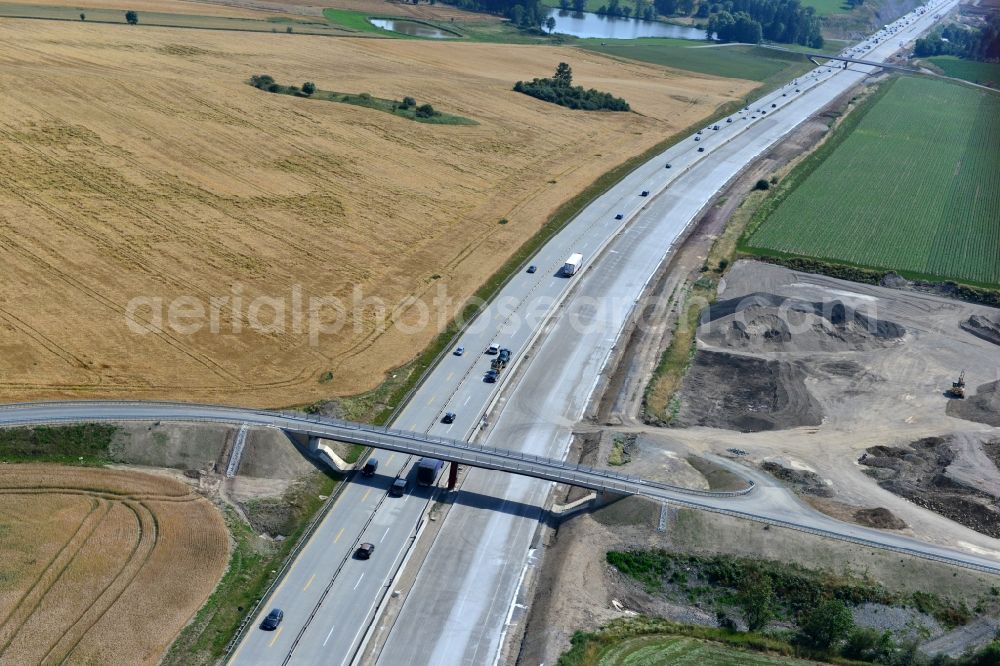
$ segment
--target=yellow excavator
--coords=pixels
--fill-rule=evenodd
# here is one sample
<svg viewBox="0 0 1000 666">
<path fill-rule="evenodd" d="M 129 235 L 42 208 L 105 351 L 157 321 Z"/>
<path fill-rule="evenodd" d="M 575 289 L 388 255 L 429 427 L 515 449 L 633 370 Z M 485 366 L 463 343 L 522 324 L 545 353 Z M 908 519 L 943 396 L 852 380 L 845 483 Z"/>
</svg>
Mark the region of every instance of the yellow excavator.
<svg viewBox="0 0 1000 666">
<path fill-rule="evenodd" d="M 963 369 L 957 381 L 952 383 L 952 387 L 947 391 L 947 395 L 952 398 L 961 399 L 965 399 L 965 372 Z"/>
</svg>

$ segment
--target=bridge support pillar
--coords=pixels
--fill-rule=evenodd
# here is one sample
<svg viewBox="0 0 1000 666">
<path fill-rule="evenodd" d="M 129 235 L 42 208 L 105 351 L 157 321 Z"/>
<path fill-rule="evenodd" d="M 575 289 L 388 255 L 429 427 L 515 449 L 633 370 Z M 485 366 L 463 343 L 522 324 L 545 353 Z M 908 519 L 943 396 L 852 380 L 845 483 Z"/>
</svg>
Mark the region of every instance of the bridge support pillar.
<svg viewBox="0 0 1000 666">
<path fill-rule="evenodd" d="M 319 451 L 320 438 L 315 436 L 309 436 L 308 441 L 308 449 L 311 455 L 315 456 Z"/>
<path fill-rule="evenodd" d="M 453 490 L 456 488 L 457 484 L 459 467 L 457 463 L 453 461 L 449 463 L 448 490 Z"/>
</svg>

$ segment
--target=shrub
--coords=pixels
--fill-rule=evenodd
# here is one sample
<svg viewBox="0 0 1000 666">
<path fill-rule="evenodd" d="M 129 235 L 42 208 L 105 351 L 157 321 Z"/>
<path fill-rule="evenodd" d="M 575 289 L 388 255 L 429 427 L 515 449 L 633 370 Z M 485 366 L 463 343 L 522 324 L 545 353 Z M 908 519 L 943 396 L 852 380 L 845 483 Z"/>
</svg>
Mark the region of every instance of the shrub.
<svg viewBox="0 0 1000 666">
<path fill-rule="evenodd" d="M 831 599 L 822 602 L 811 611 L 807 613 L 801 624 L 799 638 L 806 645 L 823 650 L 827 650 L 845 638 L 854 627 L 854 621 L 851 612 L 843 601 L 836 599 Z"/>
<path fill-rule="evenodd" d="M 754 186 L 753 190 L 765 191 L 770 189 L 770 182 L 765 179 L 759 179 Z"/>
<path fill-rule="evenodd" d="M 86 20 L 86 16 L 85 13 L 80 13 L 80 15 L 79 16 L 81 21 L 85 21 Z"/>
<path fill-rule="evenodd" d="M 415 113 L 416 117 L 423 118 L 429 118 L 434 116 L 435 112 L 431 104 L 424 104 L 416 108 Z"/>
<path fill-rule="evenodd" d="M 316 89 L 315 83 L 309 81 L 305 81 L 302 86 L 302 91 L 304 95 L 310 96 L 315 93 Z"/>
<path fill-rule="evenodd" d="M 275 84 L 275 80 L 270 75 L 264 74 L 258 74 L 250 76 L 250 84 L 259 89 L 267 90 L 271 85 Z"/>
<path fill-rule="evenodd" d="M 405 96 L 402 101 L 403 108 L 410 108 L 416 106 L 416 101 L 413 97 L 409 96 Z"/>
<path fill-rule="evenodd" d="M 137 25 L 139 20 L 137 11 L 130 10 L 125 12 L 125 18 L 128 25 Z"/>
</svg>

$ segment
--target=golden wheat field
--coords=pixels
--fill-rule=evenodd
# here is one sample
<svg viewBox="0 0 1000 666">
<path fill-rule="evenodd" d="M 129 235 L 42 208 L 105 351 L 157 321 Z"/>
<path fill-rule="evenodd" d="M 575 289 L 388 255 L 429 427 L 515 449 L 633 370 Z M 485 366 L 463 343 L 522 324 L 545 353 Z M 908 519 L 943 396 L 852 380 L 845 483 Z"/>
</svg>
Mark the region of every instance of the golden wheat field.
<svg viewBox="0 0 1000 666">
<path fill-rule="evenodd" d="M 4 562 L 0 585 L 0 663 L 155 664 L 177 634 L 207 598 L 224 572 L 228 558 L 228 532 L 216 507 L 175 480 L 132 472 L 44 465 L 8 465 L 0 468 L 0 561 Z"/>
<path fill-rule="evenodd" d="M 367 390 L 429 343 L 443 321 L 560 205 L 611 168 L 753 88 L 750 82 L 696 76 L 558 47 L 332 38 L 0 19 L 0 320 L 0 399 L 112 397 L 169 398 L 261 405 L 284 405 Z M 244 83 L 253 73 L 268 73 L 284 84 L 313 80 L 319 88 L 399 99 L 408 95 L 479 123 L 469 126 L 423 124 L 367 108 L 265 93 Z M 636 113 L 614 114 L 571 111 L 511 91 L 514 80 L 548 75 L 563 59 L 572 65 L 576 83 L 626 97 Z M 400 307 L 397 314 L 409 327 L 378 327 L 379 304 L 353 295 L 394 308 L 408 298 L 425 299 L 430 326 L 416 327 L 420 306 Z M 345 320 L 334 299 L 359 316 Z"/>
</svg>

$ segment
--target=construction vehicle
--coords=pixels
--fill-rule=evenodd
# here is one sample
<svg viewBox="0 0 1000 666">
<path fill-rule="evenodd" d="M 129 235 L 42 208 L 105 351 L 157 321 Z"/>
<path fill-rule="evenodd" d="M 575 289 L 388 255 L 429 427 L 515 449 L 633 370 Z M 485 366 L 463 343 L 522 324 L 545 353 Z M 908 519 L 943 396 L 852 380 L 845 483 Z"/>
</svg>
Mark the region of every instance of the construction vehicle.
<svg viewBox="0 0 1000 666">
<path fill-rule="evenodd" d="M 950 397 L 958 399 L 965 399 L 965 372 L 963 369 L 957 381 L 952 383 L 952 387 L 945 393 Z"/>
</svg>

